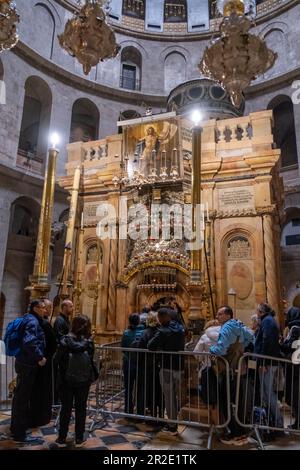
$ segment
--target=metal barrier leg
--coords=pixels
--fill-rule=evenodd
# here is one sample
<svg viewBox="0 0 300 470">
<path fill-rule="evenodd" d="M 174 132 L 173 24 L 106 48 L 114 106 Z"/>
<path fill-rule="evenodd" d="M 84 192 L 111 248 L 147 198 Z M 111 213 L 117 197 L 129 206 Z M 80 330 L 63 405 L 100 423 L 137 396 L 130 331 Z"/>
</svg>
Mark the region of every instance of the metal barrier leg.
<svg viewBox="0 0 300 470">
<path fill-rule="evenodd" d="M 93 431 L 95 426 L 98 425 L 97 428 L 98 429 L 102 429 L 108 425 L 110 420 L 114 422 L 115 422 L 115 419 L 113 415 L 108 412 L 101 410 L 102 411 L 98 411 L 93 420 L 89 428 L 89 432 L 91 432 Z"/>
<path fill-rule="evenodd" d="M 209 429 L 209 433 L 207 445 L 207 450 L 211 450 L 212 446 L 212 442 L 214 430 L 214 426 L 212 424 Z"/>
<path fill-rule="evenodd" d="M 255 435 L 257 440 L 259 444 L 259 446 L 261 450 L 265 450 L 264 445 L 261 438 L 258 427 L 256 425 L 254 428 Z"/>
</svg>

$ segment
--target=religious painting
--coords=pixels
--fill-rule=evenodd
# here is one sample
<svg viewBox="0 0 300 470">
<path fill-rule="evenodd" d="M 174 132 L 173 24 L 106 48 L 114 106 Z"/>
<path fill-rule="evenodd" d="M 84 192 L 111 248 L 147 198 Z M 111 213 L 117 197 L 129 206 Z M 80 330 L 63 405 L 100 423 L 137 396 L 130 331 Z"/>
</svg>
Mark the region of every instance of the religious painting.
<svg viewBox="0 0 300 470">
<path fill-rule="evenodd" d="M 135 174 L 139 174 L 146 178 L 152 176 L 166 180 L 171 177 L 175 167 L 180 174 L 180 154 L 181 150 L 180 139 L 180 128 L 178 124 L 178 119 L 175 117 L 164 120 L 153 120 L 147 121 L 147 118 L 142 118 L 135 124 L 125 126 L 123 130 L 124 138 L 125 158 L 128 159 L 128 170 L 129 178 L 132 178 Z"/>
</svg>

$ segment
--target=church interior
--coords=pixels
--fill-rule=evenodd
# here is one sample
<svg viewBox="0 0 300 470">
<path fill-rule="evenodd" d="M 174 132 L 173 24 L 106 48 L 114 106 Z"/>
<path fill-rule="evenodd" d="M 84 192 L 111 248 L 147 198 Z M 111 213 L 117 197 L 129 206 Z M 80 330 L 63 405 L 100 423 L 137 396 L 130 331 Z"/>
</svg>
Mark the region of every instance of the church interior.
<svg viewBox="0 0 300 470">
<path fill-rule="evenodd" d="M 179 307 L 191 341 L 202 333 L 205 323 L 215 319 L 219 307 L 229 305 L 235 317 L 249 327 L 258 304 L 267 302 L 274 310 L 279 328 L 284 330 L 286 310 L 300 306 L 300 81 L 299 0 L 72 0 L 0 0 L 0 37 L 0 327 L 2 339 L 10 322 L 26 312 L 29 301 L 46 297 L 54 303 L 54 319 L 65 299 L 72 299 L 75 314 L 85 314 L 90 319 L 95 343 L 101 345 L 120 341 L 131 313 L 141 313 L 145 306 L 163 305 L 173 298 Z M 94 431 L 89 448 L 125 450 L 165 448 L 140 431 L 129 432 L 113 423 L 107 431 Z M 182 449 L 198 449 L 195 436 L 187 429 Z M 4 430 L 8 416 L 0 405 L 0 434 Z M 300 449 L 300 441 L 294 438 L 290 448 Z M 176 443 L 170 443 L 166 449 L 176 449 Z"/>
</svg>

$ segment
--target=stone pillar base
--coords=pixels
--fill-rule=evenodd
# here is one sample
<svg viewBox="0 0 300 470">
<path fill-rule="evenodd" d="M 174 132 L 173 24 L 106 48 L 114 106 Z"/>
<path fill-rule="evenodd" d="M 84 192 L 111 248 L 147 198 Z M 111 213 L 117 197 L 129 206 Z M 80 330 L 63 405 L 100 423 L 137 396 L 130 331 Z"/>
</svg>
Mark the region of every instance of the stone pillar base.
<svg viewBox="0 0 300 470">
<path fill-rule="evenodd" d="M 204 291 L 204 287 L 202 282 L 193 280 L 195 277 L 192 276 L 192 281 L 186 286 L 190 294 L 190 311 L 188 316 L 189 324 L 189 329 L 195 334 L 199 334 L 203 331 L 203 327 L 206 319 L 203 313 L 201 308 L 202 304 L 202 298 Z"/>
<path fill-rule="evenodd" d="M 31 301 L 37 299 L 46 298 L 51 288 L 47 281 L 47 277 L 42 277 L 36 278 L 32 276 L 30 280 L 31 285 L 25 288 L 30 291 L 30 299 Z"/>
</svg>

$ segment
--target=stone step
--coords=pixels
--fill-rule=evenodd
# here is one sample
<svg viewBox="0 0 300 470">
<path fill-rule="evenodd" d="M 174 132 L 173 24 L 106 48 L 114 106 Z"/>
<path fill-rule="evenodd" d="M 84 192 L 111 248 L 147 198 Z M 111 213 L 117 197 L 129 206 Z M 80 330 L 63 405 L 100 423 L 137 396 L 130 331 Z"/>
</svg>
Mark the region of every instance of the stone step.
<svg viewBox="0 0 300 470">
<path fill-rule="evenodd" d="M 208 423 L 208 409 L 206 405 L 202 402 L 198 396 L 191 396 L 188 403 L 185 404 L 181 409 L 179 415 L 181 419 L 194 422 L 200 422 L 206 424 Z"/>
</svg>

